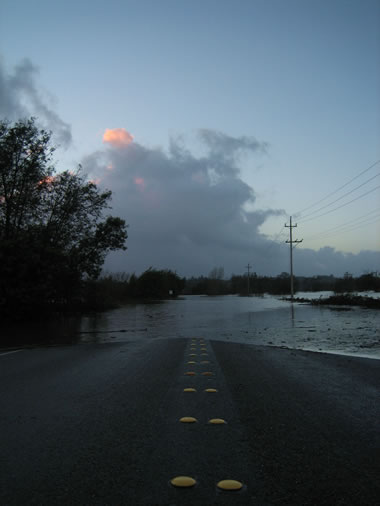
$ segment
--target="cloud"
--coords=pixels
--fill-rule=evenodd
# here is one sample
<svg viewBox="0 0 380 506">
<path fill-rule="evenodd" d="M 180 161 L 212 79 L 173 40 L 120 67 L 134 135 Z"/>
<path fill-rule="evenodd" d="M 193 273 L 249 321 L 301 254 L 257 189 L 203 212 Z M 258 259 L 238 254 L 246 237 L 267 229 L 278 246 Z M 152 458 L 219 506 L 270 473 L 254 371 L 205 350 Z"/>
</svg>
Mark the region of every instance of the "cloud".
<svg viewBox="0 0 380 506">
<path fill-rule="evenodd" d="M 267 145 L 249 137 L 234 138 L 213 130 L 200 130 L 197 135 L 203 144 L 203 156 L 197 156 L 189 150 L 181 137 L 171 139 L 168 152 L 158 148 L 148 148 L 136 142 L 130 142 L 119 146 L 114 144 L 85 158 L 82 164 L 92 178 L 113 191 L 113 213 L 124 218 L 129 225 L 128 251 L 112 254 L 107 258 L 106 269 L 139 273 L 151 266 L 176 270 L 181 276 L 206 275 L 216 266 L 224 266 L 226 275 L 244 273 L 248 261 L 259 275 L 276 275 L 282 272 L 289 272 L 289 247 L 285 242 L 279 245 L 261 233 L 261 227 L 271 216 L 286 215 L 281 209 L 257 209 L 255 190 L 240 178 L 239 162 L 243 157 L 260 156 L 265 153 Z M 362 252 L 357 255 L 343 253 L 330 248 L 323 248 L 318 251 L 299 247 L 294 250 L 294 267 L 296 275 L 336 274 L 342 276 L 346 270 L 358 276 L 366 270 L 375 270 L 380 262 L 380 252 Z"/>
<path fill-rule="evenodd" d="M 208 130 L 206 140 L 204 131 L 198 133 L 207 154 L 203 156 L 195 156 L 180 139 L 171 139 L 168 153 L 158 148 L 148 148 L 138 143 L 119 144 L 107 135 L 111 146 L 87 157 L 82 162 L 84 169 L 93 178 L 101 178 L 103 185 L 113 191 L 113 212 L 124 218 L 130 226 L 127 254 L 111 255 L 107 265 L 113 269 L 139 272 L 153 265 L 157 267 L 176 269 L 183 274 L 205 274 L 216 265 L 224 265 L 227 271 L 241 272 L 248 261 L 252 261 L 255 251 L 268 245 L 268 241 L 259 231 L 260 226 L 271 216 L 284 213 L 277 209 L 249 211 L 245 209 L 246 204 L 254 206 L 256 199 L 255 191 L 239 177 L 238 158 L 263 153 L 262 144 L 250 138 L 234 138 Z M 113 170 L 106 170 L 111 165 Z"/>
<path fill-rule="evenodd" d="M 39 73 L 38 68 L 28 59 L 24 59 L 21 63 L 14 67 L 13 73 L 7 73 L 0 59 L 0 117 L 8 119 L 12 121 L 31 116 L 37 116 L 39 121 L 46 128 L 52 131 L 54 137 L 61 146 L 66 148 L 71 144 L 72 140 L 71 128 L 69 124 L 63 121 L 55 111 L 47 105 L 48 99 L 42 96 L 41 92 L 37 89 L 36 78 Z"/>
<path fill-rule="evenodd" d="M 268 142 L 260 142 L 253 137 L 242 136 L 237 138 L 228 135 L 222 132 L 210 129 L 198 129 L 198 135 L 205 145 L 208 147 L 210 156 L 215 158 L 228 160 L 231 162 L 239 159 L 241 155 L 251 152 L 256 153 L 267 153 Z"/>
<path fill-rule="evenodd" d="M 117 128 L 113 129 L 106 129 L 103 136 L 103 142 L 108 143 L 112 146 L 116 148 L 120 148 L 128 146 L 134 139 L 132 135 L 123 128 Z"/>
</svg>

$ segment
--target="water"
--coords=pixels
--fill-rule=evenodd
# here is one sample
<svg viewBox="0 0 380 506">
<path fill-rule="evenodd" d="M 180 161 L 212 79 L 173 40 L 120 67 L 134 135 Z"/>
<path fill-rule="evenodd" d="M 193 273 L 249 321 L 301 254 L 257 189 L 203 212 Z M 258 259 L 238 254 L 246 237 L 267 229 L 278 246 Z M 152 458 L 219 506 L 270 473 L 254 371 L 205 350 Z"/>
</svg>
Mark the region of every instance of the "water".
<svg viewBox="0 0 380 506">
<path fill-rule="evenodd" d="M 328 307 L 291 303 L 272 296 L 258 297 L 240 297 L 231 295 L 214 297 L 202 296 L 187 296 L 183 299 L 151 304 L 128 306 L 93 317 L 83 318 L 81 322 L 81 341 L 104 342 L 147 339 L 202 336 L 207 339 L 215 339 L 233 342 L 286 347 L 308 350 L 347 354 L 380 358 L 379 311 L 356 307 L 332 309 Z M 314 298 L 327 293 L 315 293 Z M 311 295 L 299 293 L 299 297 Z"/>
<path fill-rule="evenodd" d="M 325 306 L 313 306 L 285 301 L 272 296 L 258 297 L 240 297 L 231 295 L 214 297 L 202 296 L 187 296 L 180 299 L 148 304 L 129 305 L 97 315 L 67 318 L 52 321 L 14 326 L 2 329 L 2 338 L 8 338 L 10 343 L 25 340 L 36 343 L 48 340 L 63 343 L 83 343 L 87 342 L 104 343 L 148 340 L 160 338 L 184 338 L 197 336 L 231 342 L 283 347 L 380 358 L 379 311 L 356 307 L 331 309 Z M 329 293 L 297 293 L 298 297 L 318 297 Z"/>
</svg>

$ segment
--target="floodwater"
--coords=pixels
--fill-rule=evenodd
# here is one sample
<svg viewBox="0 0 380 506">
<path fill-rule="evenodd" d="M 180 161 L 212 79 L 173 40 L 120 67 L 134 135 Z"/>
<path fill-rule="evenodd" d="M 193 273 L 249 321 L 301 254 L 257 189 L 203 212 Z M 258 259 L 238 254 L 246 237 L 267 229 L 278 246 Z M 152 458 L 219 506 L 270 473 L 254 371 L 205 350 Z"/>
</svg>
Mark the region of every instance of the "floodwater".
<svg viewBox="0 0 380 506">
<path fill-rule="evenodd" d="M 272 296 L 256 297 L 231 296 L 187 296 L 179 300 L 171 300 L 160 303 L 129 306 L 92 317 L 83 318 L 81 324 L 81 341 L 103 342 L 145 339 L 186 337 L 201 336 L 207 339 L 214 339 L 233 342 L 286 347 L 307 350 L 359 355 L 380 358 L 379 311 L 356 307 L 334 308 L 308 305 L 288 302 Z M 316 294 L 297 293 L 298 297 L 318 297 L 327 293 L 320 292 Z"/>
<path fill-rule="evenodd" d="M 130 305 L 96 315 L 62 319 L 58 321 L 42 322 L 36 324 L 5 330 L 9 337 L 10 342 L 17 338 L 16 334 L 28 336 L 30 341 L 41 342 L 47 338 L 52 341 L 76 343 L 92 342 L 103 343 L 147 340 L 161 338 L 177 338 L 201 336 L 207 339 L 214 339 L 238 343 L 243 343 L 364 356 L 380 359 L 380 351 L 379 310 L 354 307 L 341 307 L 313 306 L 297 303 L 291 303 L 269 295 L 262 297 L 243 297 L 231 296 L 188 296 L 175 300 L 170 300 L 157 303 Z M 329 293 L 297 293 L 297 297 L 318 297 Z"/>
</svg>

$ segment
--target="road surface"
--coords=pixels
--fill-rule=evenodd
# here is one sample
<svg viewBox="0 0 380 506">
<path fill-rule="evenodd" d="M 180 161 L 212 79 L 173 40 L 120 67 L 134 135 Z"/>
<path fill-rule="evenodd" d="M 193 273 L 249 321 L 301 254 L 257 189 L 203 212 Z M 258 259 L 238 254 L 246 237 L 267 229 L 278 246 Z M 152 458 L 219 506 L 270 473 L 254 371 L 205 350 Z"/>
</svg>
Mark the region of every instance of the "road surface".
<svg viewBox="0 0 380 506">
<path fill-rule="evenodd" d="M 239 505 L 377 505 L 380 495 L 380 394 L 380 361 L 214 341 L 201 342 L 198 335 L 193 339 L 160 339 L 121 343 L 26 349 L 12 353 L 0 350 L 0 505 L 7 505 L 176 505 L 180 506 Z M 186 489 L 172 487 L 169 480 L 179 475 L 192 476 L 197 485 Z M 226 479 L 238 480 L 244 485 L 240 491 L 226 492 L 218 489 L 217 482 Z M 181 423 L 180 417 L 196 417 L 196 423 Z M 208 422 L 213 418 L 222 418 L 228 423 L 216 425 Z M 196 392 L 183 392 L 186 387 L 196 388 Z M 215 388 L 218 392 L 205 392 L 205 388 Z"/>
</svg>

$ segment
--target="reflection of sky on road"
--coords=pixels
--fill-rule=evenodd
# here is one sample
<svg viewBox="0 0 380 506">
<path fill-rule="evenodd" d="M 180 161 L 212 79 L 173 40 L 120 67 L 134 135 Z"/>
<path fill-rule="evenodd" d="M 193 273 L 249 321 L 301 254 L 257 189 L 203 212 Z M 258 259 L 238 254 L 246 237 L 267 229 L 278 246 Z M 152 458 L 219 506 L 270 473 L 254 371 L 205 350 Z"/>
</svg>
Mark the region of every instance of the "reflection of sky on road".
<svg viewBox="0 0 380 506">
<path fill-rule="evenodd" d="M 92 341 L 103 342 L 133 340 L 144 338 L 168 338 L 202 336 L 207 339 L 215 339 L 225 341 L 289 347 L 318 351 L 325 351 L 370 356 L 380 358 L 380 337 L 378 329 L 379 311 L 353 307 L 346 310 L 339 308 L 317 307 L 284 301 L 270 296 L 249 298 L 233 296 L 212 297 L 202 296 L 188 296 L 183 299 L 153 304 L 133 305 L 104 313 L 95 317 L 82 318 L 82 341 Z"/>
</svg>

